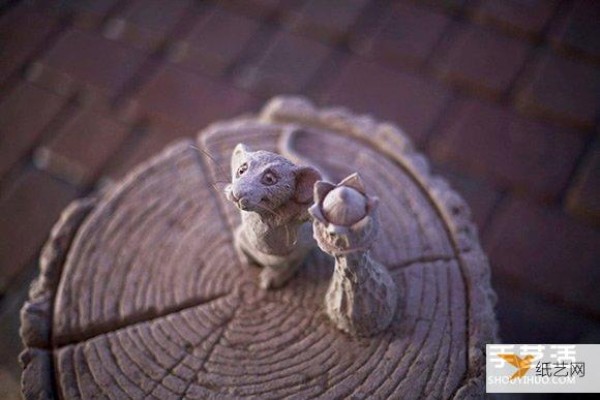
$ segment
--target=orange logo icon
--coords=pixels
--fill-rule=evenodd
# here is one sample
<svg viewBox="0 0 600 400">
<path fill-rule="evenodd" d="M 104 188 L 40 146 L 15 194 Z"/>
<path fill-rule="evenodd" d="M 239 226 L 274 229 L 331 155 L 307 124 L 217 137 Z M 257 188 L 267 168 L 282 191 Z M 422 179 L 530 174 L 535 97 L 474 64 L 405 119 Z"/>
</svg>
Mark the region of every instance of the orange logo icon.
<svg viewBox="0 0 600 400">
<path fill-rule="evenodd" d="M 518 369 L 509 379 L 512 380 L 525 376 L 525 375 L 531 367 L 531 362 L 535 357 L 532 355 L 527 355 L 522 358 L 515 354 L 498 354 L 498 356 L 502 358 L 512 365 Z"/>
</svg>

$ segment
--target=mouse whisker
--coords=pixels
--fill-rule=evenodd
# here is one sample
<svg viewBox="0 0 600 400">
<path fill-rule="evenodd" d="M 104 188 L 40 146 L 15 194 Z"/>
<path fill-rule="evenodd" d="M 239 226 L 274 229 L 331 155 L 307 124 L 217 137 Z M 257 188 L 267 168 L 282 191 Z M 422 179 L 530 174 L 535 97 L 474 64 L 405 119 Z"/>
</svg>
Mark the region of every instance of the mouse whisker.
<svg viewBox="0 0 600 400">
<path fill-rule="evenodd" d="M 220 189 L 216 187 L 216 185 L 210 182 L 209 183 L 209 184 L 216 193 L 221 194 L 222 194 L 222 190 L 218 190 Z"/>
<path fill-rule="evenodd" d="M 200 152 L 205 155 L 208 159 L 210 159 L 217 170 L 217 172 L 220 176 L 225 177 L 226 180 L 228 175 L 224 170 L 223 170 L 215 158 L 207 151 L 195 145 L 191 144 L 190 143 L 190 147 Z"/>
</svg>

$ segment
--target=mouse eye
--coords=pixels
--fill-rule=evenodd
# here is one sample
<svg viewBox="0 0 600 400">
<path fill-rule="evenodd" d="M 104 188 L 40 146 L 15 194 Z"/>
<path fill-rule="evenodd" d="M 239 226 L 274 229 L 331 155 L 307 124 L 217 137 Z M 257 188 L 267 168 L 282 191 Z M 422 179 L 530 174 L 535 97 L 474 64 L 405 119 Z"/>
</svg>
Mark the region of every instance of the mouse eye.
<svg viewBox="0 0 600 400">
<path fill-rule="evenodd" d="M 277 182 L 277 178 L 275 174 L 273 172 L 269 171 L 268 171 L 264 173 L 261 179 L 261 183 L 262 183 L 265 185 L 270 186 L 276 183 Z"/>
<path fill-rule="evenodd" d="M 238 177 L 242 175 L 247 171 L 248 167 L 247 163 L 243 163 L 238 169 L 236 173 L 236 174 Z"/>
</svg>

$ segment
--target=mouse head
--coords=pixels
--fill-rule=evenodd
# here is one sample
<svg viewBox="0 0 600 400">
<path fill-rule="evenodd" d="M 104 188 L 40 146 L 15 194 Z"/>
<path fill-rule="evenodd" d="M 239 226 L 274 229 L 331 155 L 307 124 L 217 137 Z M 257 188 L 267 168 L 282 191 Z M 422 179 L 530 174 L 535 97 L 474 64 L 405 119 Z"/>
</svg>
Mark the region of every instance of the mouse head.
<svg viewBox="0 0 600 400">
<path fill-rule="evenodd" d="M 282 156 L 268 151 L 251 151 L 246 145 L 238 144 L 234 149 L 231 160 L 232 183 L 225 188 L 226 197 L 242 210 L 256 212 L 260 214 L 268 214 L 290 201 L 302 204 L 310 205 L 312 197 L 314 183 L 321 178 L 319 172 L 313 168 L 297 166 Z"/>
</svg>

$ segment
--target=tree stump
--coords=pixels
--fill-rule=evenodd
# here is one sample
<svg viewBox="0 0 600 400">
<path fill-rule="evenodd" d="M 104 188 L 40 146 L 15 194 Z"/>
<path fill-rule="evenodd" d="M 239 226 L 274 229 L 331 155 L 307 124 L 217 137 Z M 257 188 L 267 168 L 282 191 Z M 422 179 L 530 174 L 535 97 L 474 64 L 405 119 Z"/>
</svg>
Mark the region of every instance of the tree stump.
<svg viewBox="0 0 600 400">
<path fill-rule="evenodd" d="M 276 398 L 438 398 L 443 399 L 481 397 L 484 391 L 485 344 L 495 341 L 494 294 L 489 283 L 489 268 L 464 201 L 441 179 L 430 175 L 426 160 L 414 151 L 408 138 L 394 126 L 338 109 L 319 110 L 299 98 L 275 98 L 257 115 L 213 125 L 200 133 L 197 141 L 182 140 L 142 165 L 117 184 L 97 196 L 76 202 L 64 212 L 41 256 L 41 272 L 22 311 L 22 337 L 27 349 L 22 353 L 24 394 L 28 398 Z M 333 260 L 315 248 L 296 277 L 283 289 L 267 291 L 258 288 L 259 266 L 245 265 L 234 250 L 232 231 L 239 223 L 239 211 L 226 201 L 217 184 L 229 180 L 229 160 L 234 145 L 241 141 L 255 149 L 278 151 L 278 138 L 291 123 L 304 129 L 294 142 L 295 151 L 337 180 L 359 170 L 370 194 L 380 197 L 380 233 L 371 255 L 389 269 L 400 291 L 397 315 L 389 328 L 374 338 L 357 339 L 337 330 L 324 314 L 323 301 L 332 273 Z"/>
</svg>

